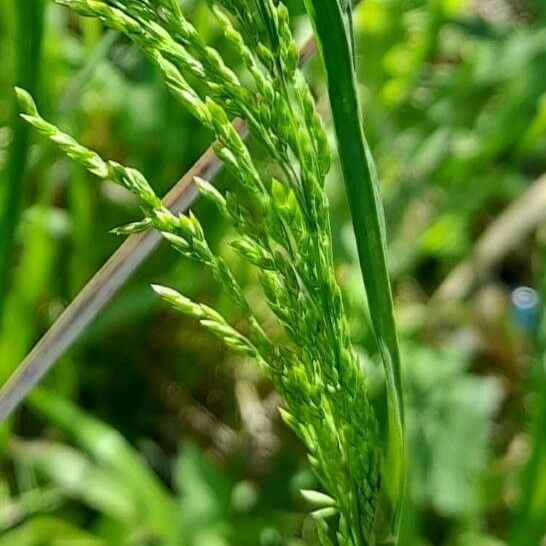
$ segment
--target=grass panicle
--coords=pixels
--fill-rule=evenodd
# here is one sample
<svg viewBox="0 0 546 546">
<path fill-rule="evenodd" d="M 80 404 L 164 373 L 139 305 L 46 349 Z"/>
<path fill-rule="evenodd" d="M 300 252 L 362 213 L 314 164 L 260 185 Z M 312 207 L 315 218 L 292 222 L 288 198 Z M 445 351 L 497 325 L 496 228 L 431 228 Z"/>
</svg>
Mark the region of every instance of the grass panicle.
<svg viewBox="0 0 546 546">
<path fill-rule="evenodd" d="M 212 308 L 189 299 L 171 288 L 154 286 L 154 290 L 176 310 L 191 316 L 238 353 L 254 358 L 285 400 L 280 414 L 308 449 L 310 464 L 327 495 L 316 492 L 303 493 L 316 508 L 314 513 L 322 545 L 366 546 L 375 544 L 379 508 L 381 444 L 377 420 L 368 400 L 365 375 L 352 347 L 340 290 L 334 275 L 330 223 L 324 183 L 331 162 L 326 137 L 308 86 L 297 67 L 298 51 L 291 34 L 286 6 L 269 0 L 249 0 L 243 10 L 238 2 L 218 0 L 212 8 L 228 40 L 233 44 L 252 80 L 248 85 L 224 63 L 219 53 L 205 44 L 175 0 L 59 0 L 82 15 L 95 17 L 132 39 L 158 68 L 172 93 L 217 138 L 216 152 L 233 178 L 233 187 L 223 194 L 206 181 L 197 179 L 198 190 L 230 221 L 236 234 L 231 246 L 244 259 L 256 267 L 266 300 L 286 333 L 285 341 L 273 343 L 254 314 L 228 264 L 210 248 L 201 224 L 192 213 L 176 215 L 168 211 L 142 173 L 112 161 L 107 162 L 46 121 L 39 114 L 31 97 L 24 90 L 18 90 L 23 117 L 69 156 L 102 179 L 110 179 L 131 191 L 136 197 L 145 218 L 117 229 L 117 233 L 130 234 L 152 227 L 160 231 L 178 253 L 209 268 L 247 322 L 237 330 Z M 235 116 L 245 119 L 255 140 L 261 144 L 276 167 L 274 176 L 259 169 L 248 148 L 229 120 Z"/>
</svg>

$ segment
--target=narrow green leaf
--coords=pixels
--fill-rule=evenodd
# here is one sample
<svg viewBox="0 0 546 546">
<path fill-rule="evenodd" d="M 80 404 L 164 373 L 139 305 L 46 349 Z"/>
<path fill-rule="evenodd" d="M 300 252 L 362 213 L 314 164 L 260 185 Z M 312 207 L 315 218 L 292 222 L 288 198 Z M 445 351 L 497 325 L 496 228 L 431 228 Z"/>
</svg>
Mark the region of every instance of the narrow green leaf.
<svg viewBox="0 0 546 546">
<path fill-rule="evenodd" d="M 24 205 L 24 193 L 26 185 L 26 171 L 29 147 L 29 126 L 15 116 L 12 122 L 13 137 L 9 151 L 9 158 L 7 166 L 4 172 L 5 177 L 6 193 L 0 212 L 0 329 L 2 325 L 2 318 L 4 314 L 6 299 L 11 282 L 10 275 L 11 260 L 15 242 L 15 233 Z M 16 70 L 14 76 L 15 83 L 37 94 L 41 57 L 44 11 L 45 3 L 41 0 L 30 0 L 26 2 L 14 1 L 15 13 L 15 52 Z"/>
<path fill-rule="evenodd" d="M 330 100 L 336 133 L 341 164 L 350 206 L 362 273 L 366 289 L 372 324 L 385 369 L 389 412 L 388 421 L 388 433 L 384 450 L 383 482 L 389 506 L 382 506 L 379 514 L 378 533 L 378 540 L 391 540 L 396 537 L 404 486 L 404 450 L 402 384 L 398 343 L 393 314 L 392 296 L 386 259 L 386 243 L 383 212 L 375 166 L 364 135 L 353 61 L 353 39 L 351 26 L 348 22 L 346 0 L 305 0 L 306 8 L 314 26 L 327 76 Z"/>
<path fill-rule="evenodd" d="M 103 465 L 96 463 L 82 451 L 61 443 L 48 440 L 37 440 L 29 441 L 15 440 L 11 446 L 11 453 L 19 464 L 26 464 L 56 486 L 65 496 L 76 499 L 85 505 L 115 520 L 134 527 L 144 525 L 146 522 L 138 510 L 140 499 L 123 480 L 120 476 Z"/>
<path fill-rule="evenodd" d="M 81 546 L 105 546 L 105 542 L 101 539 L 59 518 L 50 516 L 37 516 L 6 532 L 0 538 L 0 546 L 41 546 L 45 544 L 71 544 Z"/>
<path fill-rule="evenodd" d="M 159 536 L 163 537 L 168 545 L 185 543 L 175 539 L 179 531 L 176 521 L 175 505 L 167 490 L 156 476 L 143 462 L 139 454 L 125 439 L 121 434 L 107 424 L 89 415 L 67 400 L 47 390 L 36 389 L 29 399 L 31 408 L 50 423 L 56 425 L 69 435 L 82 450 L 105 471 L 113 473 L 140 503 L 139 510 L 144 523 Z"/>
</svg>

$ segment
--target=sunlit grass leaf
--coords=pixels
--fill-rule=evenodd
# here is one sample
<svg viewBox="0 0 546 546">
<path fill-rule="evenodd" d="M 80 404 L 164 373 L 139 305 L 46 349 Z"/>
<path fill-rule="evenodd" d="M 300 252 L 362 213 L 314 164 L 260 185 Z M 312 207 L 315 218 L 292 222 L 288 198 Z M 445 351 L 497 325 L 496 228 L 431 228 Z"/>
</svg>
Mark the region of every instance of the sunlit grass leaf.
<svg viewBox="0 0 546 546">
<path fill-rule="evenodd" d="M 107 546 L 106 542 L 58 518 L 46 516 L 38 516 L 27 521 L 18 527 L 4 534 L 0 538 L 0 546 L 41 546 L 45 545 L 56 546 L 65 546 L 69 544 L 75 546 Z"/>
<path fill-rule="evenodd" d="M 227 524 L 231 500 L 231 485 L 224 475 L 207 462 L 200 450 L 195 445 L 185 444 L 176 462 L 175 473 L 175 484 L 181 495 L 180 504 L 180 517 L 184 523 L 188 538 L 193 546 L 228 546 L 229 528 Z"/>
<path fill-rule="evenodd" d="M 160 536 L 173 540 L 180 535 L 179 523 L 175 515 L 175 509 L 173 501 L 165 487 L 141 459 L 137 451 L 133 449 L 120 433 L 106 424 L 88 415 L 71 403 L 52 393 L 39 389 L 32 394 L 30 401 L 32 408 L 49 421 L 60 428 L 75 441 L 75 443 L 104 469 L 115 474 L 134 497 L 138 504 L 139 515 L 149 528 Z"/>
<path fill-rule="evenodd" d="M 131 522 L 135 525 L 139 523 L 138 510 L 138 502 L 126 484 L 121 481 L 118 476 L 101 467 L 79 450 L 59 443 L 45 440 L 19 441 L 13 443 L 11 449 L 12 455 L 16 457 L 18 463 L 25 463 L 52 482 L 67 496 L 79 500 L 88 506 L 114 519 L 124 522 Z"/>
</svg>

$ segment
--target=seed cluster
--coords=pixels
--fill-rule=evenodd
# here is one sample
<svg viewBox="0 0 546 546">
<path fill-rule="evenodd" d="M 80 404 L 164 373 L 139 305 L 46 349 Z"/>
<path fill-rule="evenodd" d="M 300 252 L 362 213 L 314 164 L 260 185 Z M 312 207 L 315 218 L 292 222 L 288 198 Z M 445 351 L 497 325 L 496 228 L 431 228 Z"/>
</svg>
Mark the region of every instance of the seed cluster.
<svg viewBox="0 0 546 546">
<path fill-rule="evenodd" d="M 195 180 L 200 191 L 232 224 L 237 235 L 231 245 L 239 255 L 256 267 L 266 300 L 287 334 L 285 343 L 273 343 L 252 311 L 228 264 L 210 248 L 200 223 L 192 213 L 176 215 L 168 210 L 141 173 L 112 161 L 105 161 L 41 118 L 32 99 L 24 90 L 17 90 L 24 118 L 77 162 L 102 179 L 110 179 L 131 191 L 137 197 L 145 219 L 116 229 L 117 233 L 130 234 L 150 228 L 158 229 L 179 253 L 206 266 L 248 321 L 243 333 L 234 328 L 214 309 L 192 301 L 170 288 L 153 286 L 157 293 L 177 310 L 191 316 L 241 354 L 253 357 L 284 398 L 283 419 L 305 443 L 313 470 L 329 496 L 309 491 L 304 496 L 319 508 L 314 512 L 323 546 L 365 546 L 374 544 L 374 529 L 380 484 L 380 456 L 378 424 L 367 397 L 365 376 L 352 347 L 340 292 L 334 273 L 329 215 L 324 183 L 330 162 L 327 141 L 308 86 L 297 67 L 298 53 L 290 31 L 287 8 L 271 0 L 216 0 L 212 8 L 222 29 L 240 57 L 245 73 L 240 75 L 228 67 L 218 52 L 207 45 L 185 16 L 177 0 L 57 0 L 83 15 L 96 17 L 131 38 L 157 66 L 173 94 L 216 138 L 215 150 L 233 179 L 233 187 L 223 195 L 206 180 Z M 276 177 L 260 172 L 248 148 L 229 120 L 235 116 L 246 119 L 252 135 L 276 167 Z"/>
</svg>

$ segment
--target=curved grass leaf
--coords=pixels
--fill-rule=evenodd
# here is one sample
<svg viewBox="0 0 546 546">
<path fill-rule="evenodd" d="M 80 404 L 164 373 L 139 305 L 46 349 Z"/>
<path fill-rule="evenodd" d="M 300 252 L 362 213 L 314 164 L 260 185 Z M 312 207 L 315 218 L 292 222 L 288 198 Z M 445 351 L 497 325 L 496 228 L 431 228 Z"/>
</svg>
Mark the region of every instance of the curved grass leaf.
<svg viewBox="0 0 546 546">
<path fill-rule="evenodd" d="M 392 296 L 386 260 L 386 249 L 383 213 L 376 170 L 363 132 L 361 112 L 357 92 L 354 66 L 352 26 L 346 0 L 305 0 L 306 8 L 314 26 L 327 76 L 330 100 L 338 144 L 338 150 L 350 206 L 362 273 L 366 289 L 372 324 L 385 369 L 388 401 L 388 430 L 384 452 L 383 484 L 387 498 L 378 522 L 378 540 L 391 541 L 396 537 L 404 486 L 404 452 L 402 386 L 398 343 L 393 314 Z"/>
<path fill-rule="evenodd" d="M 154 474 L 142 461 L 139 454 L 117 431 L 101 421 L 89 415 L 70 402 L 49 391 L 36 389 L 29 400 L 32 409 L 52 424 L 56 425 L 74 440 L 75 444 L 94 461 L 103 472 L 115 475 L 123 487 L 127 488 L 134 500 L 138 502 L 139 515 L 143 523 L 158 536 L 163 537 L 165 546 L 178 546 L 185 543 L 180 537 L 181 533 L 174 503 L 168 491 Z"/>
<path fill-rule="evenodd" d="M 45 544 L 71 544 L 81 546 L 106 546 L 104 541 L 56 517 L 48 516 L 37 516 L 25 522 L 19 526 L 3 534 L 0 538 L 0 546 L 42 546 Z"/>
</svg>

